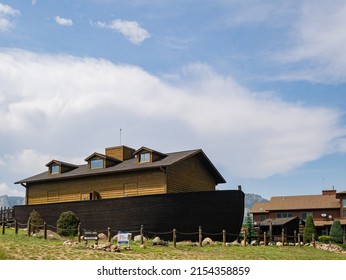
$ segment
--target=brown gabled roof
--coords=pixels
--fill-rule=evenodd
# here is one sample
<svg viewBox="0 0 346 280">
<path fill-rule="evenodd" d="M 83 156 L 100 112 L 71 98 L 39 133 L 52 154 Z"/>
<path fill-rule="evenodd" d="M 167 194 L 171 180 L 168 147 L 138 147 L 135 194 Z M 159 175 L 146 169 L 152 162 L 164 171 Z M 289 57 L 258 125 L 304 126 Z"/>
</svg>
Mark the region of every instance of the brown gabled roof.
<svg viewBox="0 0 346 280">
<path fill-rule="evenodd" d="M 258 202 L 256 203 L 252 206 L 252 207 L 250 211 L 250 213 L 268 213 L 268 211 L 266 209 L 268 202 Z"/>
<path fill-rule="evenodd" d="M 274 226 L 282 226 L 293 220 L 298 219 L 298 217 L 294 216 L 296 217 L 279 218 L 272 218 L 266 219 L 260 222 L 260 226 L 270 226 L 271 223 Z"/>
<path fill-rule="evenodd" d="M 108 156 L 100 153 L 95 152 L 89 156 L 84 160 L 87 161 L 88 161 L 95 157 L 98 157 L 102 159 L 106 159 L 116 162 L 120 162 L 122 161 L 113 157 Z"/>
<path fill-rule="evenodd" d="M 269 202 L 264 203 L 262 202 L 254 204 L 250 212 L 253 213 L 257 213 L 273 211 L 295 210 L 320 209 L 329 209 L 340 208 L 340 203 L 338 199 L 333 195 L 304 195 L 300 196 L 286 196 L 272 197 Z"/>
<path fill-rule="evenodd" d="M 54 164 L 61 165 L 61 166 L 65 166 L 73 168 L 77 168 L 79 166 L 74 164 L 73 164 L 57 160 L 53 160 L 55 159 L 52 160 L 48 163 L 45 165 L 48 167 Z"/>
<path fill-rule="evenodd" d="M 82 177 L 93 176 L 99 174 L 104 174 L 119 173 L 143 170 L 150 169 L 154 169 L 167 167 L 178 163 L 192 156 L 196 156 L 200 159 L 202 163 L 211 174 L 214 178 L 216 183 L 225 183 L 225 180 L 218 171 L 215 167 L 200 148 L 195 150 L 183 151 L 179 152 L 167 153 L 165 157 L 160 160 L 154 162 L 150 162 L 143 164 L 138 164 L 138 160 L 135 158 L 128 159 L 121 162 L 113 166 L 107 168 L 90 170 L 87 164 L 79 165 L 74 169 L 68 172 L 56 174 L 52 177 L 48 171 L 39 174 L 19 181 L 15 182 L 15 184 L 20 184 L 36 182 L 48 181 Z"/>
<path fill-rule="evenodd" d="M 143 150 L 146 151 L 156 154 L 160 156 L 165 157 L 168 155 L 163 153 L 162 153 L 152 149 L 142 146 L 142 147 L 135 151 L 134 154 L 135 155 L 143 151 Z"/>
</svg>

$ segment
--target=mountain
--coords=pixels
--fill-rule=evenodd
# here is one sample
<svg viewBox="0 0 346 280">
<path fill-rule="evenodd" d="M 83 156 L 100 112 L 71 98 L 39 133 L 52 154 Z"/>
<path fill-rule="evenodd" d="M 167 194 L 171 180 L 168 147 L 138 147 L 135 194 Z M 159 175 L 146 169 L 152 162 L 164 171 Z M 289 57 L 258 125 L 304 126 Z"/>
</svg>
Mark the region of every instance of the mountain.
<svg viewBox="0 0 346 280">
<path fill-rule="evenodd" d="M 250 210 L 255 203 L 260 202 L 268 202 L 268 200 L 264 198 L 257 194 L 246 193 L 245 196 L 245 214 Z"/>
<path fill-rule="evenodd" d="M 4 196 L 0 196 L 0 207 L 4 208 L 4 207 L 8 208 L 9 207 L 13 207 L 15 205 L 24 205 L 24 201 L 25 201 L 24 197 L 11 196 L 3 195 Z"/>
</svg>

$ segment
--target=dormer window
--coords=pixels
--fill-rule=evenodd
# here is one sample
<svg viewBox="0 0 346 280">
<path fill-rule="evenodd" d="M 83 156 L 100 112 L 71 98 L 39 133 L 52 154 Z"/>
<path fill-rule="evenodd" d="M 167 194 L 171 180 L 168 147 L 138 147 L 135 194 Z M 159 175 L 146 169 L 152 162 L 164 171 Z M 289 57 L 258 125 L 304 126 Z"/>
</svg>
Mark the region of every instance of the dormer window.
<svg viewBox="0 0 346 280">
<path fill-rule="evenodd" d="M 52 165 L 51 168 L 51 174 L 59 174 L 60 172 L 60 166 L 58 165 Z"/>
<path fill-rule="evenodd" d="M 56 174 L 62 174 L 70 171 L 74 169 L 78 168 L 78 166 L 73 164 L 68 163 L 56 160 L 53 160 L 48 163 L 45 165 L 49 168 L 48 169 L 49 174 L 53 175 Z"/>
<path fill-rule="evenodd" d="M 90 163 L 90 169 L 98 169 L 103 168 L 103 166 L 104 160 L 102 159 L 93 159 L 95 160 L 91 160 Z"/>
<path fill-rule="evenodd" d="M 144 153 L 141 153 L 139 156 L 139 162 L 143 163 L 146 162 L 150 162 L 150 153 L 148 152 Z"/>
<path fill-rule="evenodd" d="M 144 163 L 153 162 L 161 160 L 167 156 L 167 155 L 151 149 L 144 147 L 139 148 L 134 154 L 137 158 L 137 163 Z"/>
</svg>

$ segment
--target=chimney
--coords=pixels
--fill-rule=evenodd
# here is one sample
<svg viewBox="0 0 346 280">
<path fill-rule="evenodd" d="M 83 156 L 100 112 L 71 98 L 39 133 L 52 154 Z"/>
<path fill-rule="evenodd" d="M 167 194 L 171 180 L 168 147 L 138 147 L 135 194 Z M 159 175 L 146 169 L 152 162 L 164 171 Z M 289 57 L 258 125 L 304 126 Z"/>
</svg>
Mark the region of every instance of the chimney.
<svg viewBox="0 0 346 280">
<path fill-rule="evenodd" d="M 134 155 L 135 149 L 125 146 L 113 146 L 115 147 L 111 147 L 105 148 L 105 152 L 106 156 L 109 156 L 117 159 L 123 161 L 129 159 L 134 158 Z"/>
<path fill-rule="evenodd" d="M 322 190 L 322 195 L 336 195 L 336 190 L 332 189 L 334 190 Z"/>
</svg>

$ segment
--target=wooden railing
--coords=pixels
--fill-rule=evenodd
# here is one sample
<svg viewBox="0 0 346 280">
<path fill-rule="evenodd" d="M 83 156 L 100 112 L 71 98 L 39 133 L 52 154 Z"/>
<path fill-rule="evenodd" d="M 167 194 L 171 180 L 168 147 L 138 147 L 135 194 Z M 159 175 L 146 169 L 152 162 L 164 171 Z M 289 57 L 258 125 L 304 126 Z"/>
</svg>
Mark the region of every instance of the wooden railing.
<svg viewBox="0 0 346 280">
<path fill-rule="evenodd" d="M 3 207 L 5 208 L 1 207 L 0 208 L 0 222 L 4 220 L 6 221 L 10 221 L 14 220 L 15 216 L 14 218 L 14 208 L 7 207 L 9 208 Z"/>
</svg>

